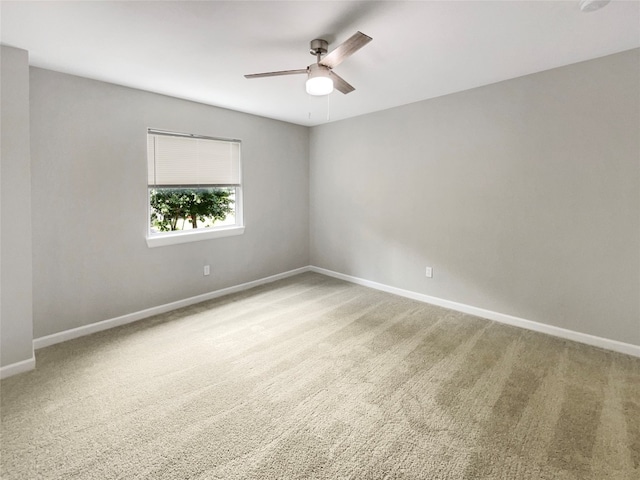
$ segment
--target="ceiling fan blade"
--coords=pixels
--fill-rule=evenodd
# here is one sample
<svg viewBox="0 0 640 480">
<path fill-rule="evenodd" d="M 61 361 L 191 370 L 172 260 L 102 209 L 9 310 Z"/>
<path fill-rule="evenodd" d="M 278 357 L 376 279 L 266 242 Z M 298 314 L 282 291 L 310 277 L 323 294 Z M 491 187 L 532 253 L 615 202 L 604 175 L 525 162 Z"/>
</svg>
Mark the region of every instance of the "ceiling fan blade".
<svg viewBox="0 0 640 480">
<path fill-rule="evenodd" d="M 334 88 L 344 94 L 348 94 L 356 89 L 339 76 L 333 72 L 329 72 L 329 75 L 332 79 L 334 84 Z"/>
<path fill-rule="evenodd" d="M 330 68 L 334 68 L 354 53 L 372 40 L 372 38 L 358 31 L 352 36 L 320 60 L 320 64 L 324 65 Z"/>
<path fill-rule="evenodd" d="M 290 75 L 301 74 L 306 74 L 308 69 L 304 68 L 306 69 L 290 70 L 280 71 L 260 73 L 244 75 L 244 77 L 248 79 L 269 77 L 276 76 Z"/>
</svg>

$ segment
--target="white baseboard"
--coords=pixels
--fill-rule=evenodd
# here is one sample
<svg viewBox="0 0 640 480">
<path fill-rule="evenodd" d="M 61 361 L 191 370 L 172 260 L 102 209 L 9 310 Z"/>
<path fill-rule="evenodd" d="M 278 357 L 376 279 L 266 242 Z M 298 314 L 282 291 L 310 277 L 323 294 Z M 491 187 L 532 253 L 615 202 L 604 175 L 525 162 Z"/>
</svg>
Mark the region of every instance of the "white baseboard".
<svg viewBox="0 0 640 480">
<path fill-rule="evenodd" d="M 305 272 L 311 271 L 350 282 L 412 299 L 514 326 L 634 356 L 640 358 L 640 346 L 578 332 L 468 305 L 394 287 L 314 266 L 306 266 L 271 276 L 155 307 L 42 337 L 33 340 L 34 349 L 38 349 L 90 334 L 105 330 L 180 308 L 248 289 Z M 2 378 L 33 369 L 35 365 L 35 358 L 0 368 Z"/>
<path fill-rule="evenodd" d="M 29 359 L 0 367 L 0 380 L 17 374 L 26 372 L 35 369 L 35 355 L 32 354 L 32 357 Z"/>
<path fill-rule="evenodd" d="M 132 313 L 64 331 L 42 337 L 37 338 L 33 340 L 34 349 L 38 349 L 80 337 L 109 329 L 173 310 L 241 291 L 309 271 L 310 267 L 306 266 L 278 274 L 230 287 L 199 295 Z"/>
<path fill-rule="evenodd" d="M 529 320 L 480 308 L 406 290 L 344 274 L 311 265 L 308 270 L 357 284 L 431 304 L 473 315 L 506 324 L 598 347 L 634 356 L 640 358 L 640 346 L 595 336 Z"/>
</svg>

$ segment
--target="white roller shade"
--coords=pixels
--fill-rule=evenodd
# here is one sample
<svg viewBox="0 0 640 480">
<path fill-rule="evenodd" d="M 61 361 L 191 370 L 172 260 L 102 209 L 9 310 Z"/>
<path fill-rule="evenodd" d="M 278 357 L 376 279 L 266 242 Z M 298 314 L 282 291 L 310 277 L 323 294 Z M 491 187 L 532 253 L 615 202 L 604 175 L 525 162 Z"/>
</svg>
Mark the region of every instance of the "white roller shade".
<svg viewBox="0 0 640 480">
<path fill-rule="evenodd" d="M 148 185 L 154 187 L 209 186 L 240 186 L 240 143 L 235 141 L 218 140 L 198 137 L 173 136 L 165 134 L 157 134 L 150 131 L 148 135 Z"/>
</svg>

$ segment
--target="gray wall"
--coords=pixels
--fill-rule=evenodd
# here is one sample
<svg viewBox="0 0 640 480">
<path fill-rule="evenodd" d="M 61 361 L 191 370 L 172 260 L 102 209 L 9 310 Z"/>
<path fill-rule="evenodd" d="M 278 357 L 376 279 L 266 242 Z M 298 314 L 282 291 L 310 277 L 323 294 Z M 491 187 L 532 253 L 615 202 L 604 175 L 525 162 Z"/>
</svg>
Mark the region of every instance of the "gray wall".
<svg viewBox="0 0 640 480">
<path fill-rule="evenodd" d="M 638 345 L 640 341 L 640 50 L 634 50 L 423 102 L 313 128 L 310 140 L 310 192 L 311 264 L 404 289 L 568 329 Z M 425 278 L 425 266 L 434 267 L 434 279 Z"/>
<path fill-rule="evenodd" d="M 1 46 L 0 51 L 0 122 L 1 127 L 0 150 L 0 229 L 0 365 L 4 366 L 31 359 L 33 355 L 32 338 L 32 246 L 29 126 L 29 77 L 28 54 L 25 50 Z"/>
<path fill-rule="evenodd" d="M 279 273 L 308 264 L 308 128 L 36 68 L 31 68 L 31 138 L 34 240 L 33 245 L 34 276 L 33 287 L 34 337 L 39 337 Z M 242 140 L 245 235 L 149 249 L 145 241 L 147 222 L 146 155 L 146 127 Z M 211 264 L 212 274 L 204 278 L 202 267 Z"/>
<path fill-rule="evenodd" d="M 31 338 L 43 336 L 304 266 L 308 263 L 405 289 L 624 342 L 640 345 L 640 50 L 636 50 L 311 129 L 230 111 L 31 67 L 29 84 L 26 52 L 2 46 L 2 204 L 1 261 L 2 366 L 31 358 Z M 145 136 L 147 127 L 243 139 L 245 235 L 151 249 L 146 246 L 146 185 Z M 31 98 L 31 179 L 29 169 L 29 91 Z M 423 267 L 434 266 L 435 278 L 426 280 Z M 213 266 L 212 276 L 201 275 L 204 263 Z M 14 198 L 21 198 L 21 211 L 9 207 Z M 31 216 L 35 232 L 31 248 Z"/>
</svg>

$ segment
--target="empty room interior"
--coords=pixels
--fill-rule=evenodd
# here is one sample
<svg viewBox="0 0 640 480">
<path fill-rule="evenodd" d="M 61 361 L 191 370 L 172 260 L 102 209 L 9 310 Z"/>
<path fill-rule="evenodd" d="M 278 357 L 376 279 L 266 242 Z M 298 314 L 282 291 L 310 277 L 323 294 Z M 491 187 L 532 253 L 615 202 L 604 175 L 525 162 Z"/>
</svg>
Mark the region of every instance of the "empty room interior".
<svg viewBox="0 0 640 480">
<path fill-rule="evenodd" d="M 491 479 L 630 480 L 640 478 L 640 2 L 635 0 L 489 1 L 4 1 L 0 2 L 1 167 L 0 172 L 0 477 L 4 479 Z"/>
</svg>

